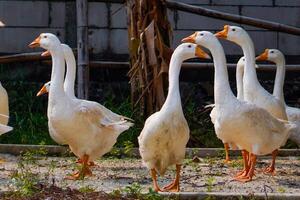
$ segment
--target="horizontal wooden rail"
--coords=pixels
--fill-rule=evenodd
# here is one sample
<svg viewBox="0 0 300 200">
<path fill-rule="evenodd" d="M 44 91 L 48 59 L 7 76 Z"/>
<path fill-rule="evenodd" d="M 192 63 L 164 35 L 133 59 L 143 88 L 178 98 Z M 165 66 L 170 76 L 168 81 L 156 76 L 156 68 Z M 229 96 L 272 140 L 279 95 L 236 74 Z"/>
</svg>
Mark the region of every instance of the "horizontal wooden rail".
<svg viewBox="0 0 300 200">
<path fill-rule="evenodd" d="M 195 6 L 178 2 L 170 0 L 167 0 L 166 4 L 168 8 L 196 14 L 222 20 L 224 20 L 238 23 L 257 27 L 266 29 L 274 31 L 282 32 L 295 35 L 300 35 L 300 28 L 295 27 L 275 22 L 249 17 L 244 16 L 240 15 L 231 14 L 214 10 L 209 9 L 198 6 Z M 221 26 L 220 29 L 222 28 Z"/>
<path fill-rule="evenodd" d="M 30 61 L 33 62 L 40 61 L 45 64 L 50 65 L 51 65 L 51 60 L 49 56 L 45 57 L 41 56 L 41 52 L 34 52 L 32 53 L 24 53 L 4 56 L 0 56 L 0 64 L 4 64 L 18 62 L 26 62 Z M 103 61 L 90 61 L 89 65 L 93 68 L 117 69 L 129 69 L 129 62 L 125 62 Z M 201 69 L 210 68 L 214 67 L 213 63 L 209 62 L 205 63 L 193 62 L 185 62 L 182 67 L 186 69 Z M 259 70 L 267 71 L 271 71 L 275 70 L 275 69 L 274 65 L 270 64 L 259 64 Z M 300 64 L 289 64 L 291 65 L 286 65 L 286 70 L 289 71 L 300 71 Z M 232 63 L 228 63 L 227 65 L 229 69 L 237 67 L 236 66 L 236 64 Z"/>
</svg>

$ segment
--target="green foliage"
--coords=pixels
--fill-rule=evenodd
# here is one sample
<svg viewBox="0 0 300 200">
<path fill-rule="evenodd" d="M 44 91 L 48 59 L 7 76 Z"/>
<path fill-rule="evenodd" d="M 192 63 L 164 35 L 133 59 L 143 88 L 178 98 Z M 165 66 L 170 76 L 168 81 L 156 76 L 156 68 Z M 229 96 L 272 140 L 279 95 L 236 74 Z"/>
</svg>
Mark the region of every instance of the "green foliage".
<svg viewBox="0 0 300 200">
<path fill-rule="evenodd" d="M 11 175 L 11 179 L 14 186 L 16 187 L 17 191 L 16 193 L 21 196 L 30 196 L 37 192 L 38 190 L 37 186 L 40 180 L 39 173 L 32 171 L 34 170 L 38 164 L 38 160 L 42 157 L 40 156 L 44 156 L 48 153 L 45 149 L 41 148 L 42 149 L 33 150 L 22 153 L 19 159 L 18 164 L 18 170 L 14 171 Z M 49 174 L 51 173 L 50 171 Z"/>
<path fill-rule="evenodd" d="M 206 180 L 206 186 L 207 192 L 212 192 L 214 183 L 215 183 L 215 178 L 213 177 L 208 177 Z"/>
<path fill-rule="evenodd" d="M 93 187 L 89 186 L 84 186 L 80 188 L 79 187 L 79 191 L 82 193 L 88 193 L 96 191 L 95 190 Z"/>
<path fill-rule="evenodd" d="M 48 132 L 48 128 L 46 110 L 47 109 L 46 100 L 48 98 L 42 97 L 35 97 L 36 93 L 39 89 L 39 86 L 36 84 L 32 84 L 21 81 L 16 81 L 12 82 L 7 82 L 4 86 L 8 92 L 9 98 L 10 116 L 9 125 L 15 128 L 14 130 L 0 137 L 0 143 L 23 144 L 38 144 L 42 143 L 47 144 L 56 144 L 50 137 Z"/>
<path fill-rule="evenodd" d="M 221 141 L 216 137 L 212 123 L 209 115 L 210 113 L 210 109 L 201 109 L 203 108 L 197 106 L 194 100 L 190 99 L 189 100 L 184 107 L 184 113 L 190 129 L 190 139 L 188 145 L 190 147 L 222 147 L 223 145 Z"/>
<path fill-rule="evenodd" d="M 135 182 L 130 185 L 125 187 L 122 191 L 129 197 L 136 198 L 140 198 L 142 195 L 141 190 L 142 192 L 142 188 L 141 185 Z"/>
<path fill-rule="evenodd" d="M 147 193 L 142 193 L 142 187 L 140 184 L 136 183 L 132 183 L 132 184 L 122 189 L 117 189 L 113 190 L 110 194 L 113 198 L 116 198 L 127 197 L 142 200 L 170 200 L 175 198 L 169 197 L 164 197 L 160 195 L 160 194 L 156 192 L 151 188 L 149 188 Z"/>
</svg>

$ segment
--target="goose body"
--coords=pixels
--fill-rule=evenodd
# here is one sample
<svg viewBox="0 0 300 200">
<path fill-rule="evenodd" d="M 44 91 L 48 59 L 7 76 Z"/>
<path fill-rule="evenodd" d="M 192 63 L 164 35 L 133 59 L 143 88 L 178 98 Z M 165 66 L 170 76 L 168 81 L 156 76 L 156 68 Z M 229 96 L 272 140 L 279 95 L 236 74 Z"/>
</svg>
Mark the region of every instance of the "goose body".
<svg viewBox="0 0 300 200">
<path fill-rule="evenodd" d="M 239 100 L 235 97 L 230 88 L 224 51 L 220 43 L 212 33 L 205 31 L 200 31 L 184 39 L 183 41 L 194 42 L 210 50 L 213 58 L 215 68 L 214 85 L 215 117 L 214 127 L 218 138 L 225 142 L 234 144 L 239 148 L 251 153 L 251 167 L 248 169 L 248 161 L 245 162 L 246 168 L 246 175 L 237 179 L 237 180 L 248 181 L 252 180 L 257 155 L 266 155 L 277 149 L 285 143 L 289 135 L 289 132 L 294 126 L 288 122 L 277 119 L 264 109 L 252 103 Z"/>
<path fill-rule="evenodd" d="M 163 188 L 167 191 L 179 191 L 179 180 L 180 166 L 185 156 L 185 148 L 189 138 L 189 128 L 183 113 L 179 88 L 179 77 L 181 65 L 184 60 L 195 57 L 198 49 L 195 44 L 180 44 L 175 50 L 171 58 L 169 70 L 169 91 L 166 100 L 161 109 L 161 110 L 151 115 L 146 121 L 143 130 L 138 138 L 140 155 L 145 166 L 151 171 L 154 187 L 156 191 L 161 191 L 156 181 L 156 173 L 163 175 L 169 166 L 176 165 L 177 172 L 175 181 L 168 186 Z M 205 54 L 201 52 L 200 56 Z"/>
<path fill-rule="evenodd" d="M 64 90 L 64 73 L 65 69 L 63 49 L 59 40 L 55 35 L 48 33 L 42 33 L 37 39 L 30 44 L 30 47 L 41 47 L 49 51 L 52 57 L 52 63 L 51 83 L 49 93 L 48 109 L 47 113 L 49 126 L 57 133 L 62 136 L 64 142 L 69 145 L 70 148 L 73 153 L 82 160 L 83 166 L 81 170 L 73 175 L 72 178 L 77 179 L 83 176 L 92 174 L 87 165 L 89 162 L 95 160 L 111 150 L 119 134 L 131 127 L 133 124 L 124 117 L 116 114 L 112 112 L 103 106 L 95 102 L 69 97 Z"/>
</svg>

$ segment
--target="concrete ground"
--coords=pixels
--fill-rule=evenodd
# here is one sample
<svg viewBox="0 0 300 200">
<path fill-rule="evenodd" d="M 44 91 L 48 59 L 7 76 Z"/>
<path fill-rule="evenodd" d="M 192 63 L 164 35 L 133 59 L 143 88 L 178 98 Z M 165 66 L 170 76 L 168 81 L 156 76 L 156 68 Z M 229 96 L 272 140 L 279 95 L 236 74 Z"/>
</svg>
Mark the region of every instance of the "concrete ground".
<svg viewBox="0 0 300 200">
<path fill-rule="evenodd" d="M 137 183 L 142 186 L 144 192 L 148 191 L 148 188 L 152 187 L 152 182 L 149 174 L 146 168 L 142 164 L 140 159 L 132 158 L 117 159 L 115 158 L 104 158 L 96 161 L 96 166 L 92 167 L 93 176 L 79 181 L 75 181 L 65 180 L 64 177 L 76 170 L 78 166 L 75 162 L 75 157 L 39 157 L 38 160 L 30 158 L 20 163 L 20 156 L 15 156 L 8 154 L 0 154 L 0 158 L 4 158 L 6 162 L 0 164 L 0 191 L 16 190 L 16 179 L 12 179 L 12 175 L 15 171 L 26 173 L 32 172 L 39 182 L 53 184 L 64 189 L 68 187 L 78 189 L 87 188 L 91 188 L 92 190 L 110 192 L 116 189 L 120 189 L 133 184 L 131 183 Z M 214 157 L 210 158 L 185 159 L 183 167 L 181 181 L 181 191 L 186 192 L 214 192 L 237 193 L 245 193 L 249 194 L 258 193 L 300 193 L 300 157 L 278 157 L 277 161 L 276 174 L 275 176 L 264 174 L 258 170 L 267 166 L 270 160 L 270 157 L 259 158 L 258 161 L 256 175 L 252 182 L 245 183 L 235 182 L 232 178 L 242 167 L 241 159 L 237 156 L 230 164 L 223 164 L 223 158 Z M 175 172 L 173 167 L 168 170 L 167 174 L 163 177 L 159 177 L 159 184 L 162 186 L 170 182 L 173 177 Z"/>
</svg>

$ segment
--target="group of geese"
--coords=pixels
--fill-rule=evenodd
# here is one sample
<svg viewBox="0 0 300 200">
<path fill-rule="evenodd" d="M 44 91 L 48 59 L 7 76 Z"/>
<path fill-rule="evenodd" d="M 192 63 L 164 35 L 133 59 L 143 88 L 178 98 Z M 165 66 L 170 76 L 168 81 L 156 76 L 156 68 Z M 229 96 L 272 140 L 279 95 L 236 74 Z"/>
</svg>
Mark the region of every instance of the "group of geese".
<svg viewBox="0 0 300 200">
<path fill-rule="evenodd" d="M 199 47 L 203 46 L 211 52 L 215 68 L 214 79 L 214 107 L 210 114 L 217 137 L 223 141 L 226 151 L 226 160 L 229 161 L 228 149 L 240 149 L 243 155 L 244 167 L 233 179 L 243 182 L 251 181 L 254 173 L 257 155 L 273 154 L 272 164 L 264 171 L 268 173 L 274 173 L 276 156 L 279 148 L 284 145 L 289 137 L 300 138 L 300 110 L 286 105 L 284 100 L 283 89 L 285 69 L 285 62 L 283 54 L 278 50 L 273 49 L 267 50 L 256 59 L 259 60 L 268 60 L 276 63 L 277 69 L 274 91 L 271 95 L 260 84 L 257 78 L 255 67 L 255 55 L 253 42 L 245 30 L 240 27 L 226 25 L 223 30 L 215 34 L 207 31 L 196 32 L 190 36 L 183 39 L 181 44 L 173 51 L 169 67 L 169 86 L 167 98 L 160 111 L 149 116 L 138 139 L 140 153 L 143 163 L 150 171 L 155 191 L 179 192 L 180 188 L 180 172 L 185 153 L 187 143 L 189 139 L 189 128 L 182 109 L 179 87 L 179 76 L 182 63 L 188 59 L 197 57 L 209 60 L 209 55 Z M 76 98 L 74 91 L 76 72 L 76 61 L 71 48 L 67 44 L 62 44 L 54 34 L 48 33 L 42 33 L 29 45 L 31 48 L 40 47 L 46 50 L 42 55 L 52 55 L 52 70 L 50 82 L 45 84 L 38 94 L 49 93 L 47 116 L 50 136 L 58 143 L 68 145 L 73 153 L 79 158 L 77 162 L 82 164 L 81 170 L 65 178 L 76 180 L 93 174 L 90 168 L 94 165 L 93 161 L 111 150 L 119 135 L 133 125 L 133 121 L 129 118 L 114 113 L 98 103 Z M 218 38 L 226 39 L 241 46 L 244 56 L 237 64 L 237 98 L 232 92 L 229 83 L 224 50 Z M 176 172 L 175 179 L 161 189 L 157 182 L 157 174 L 163 175 L 170 165 L 176 165 Z M 65 78 L 65 62 L 67 70 Z"/>
</svg>

